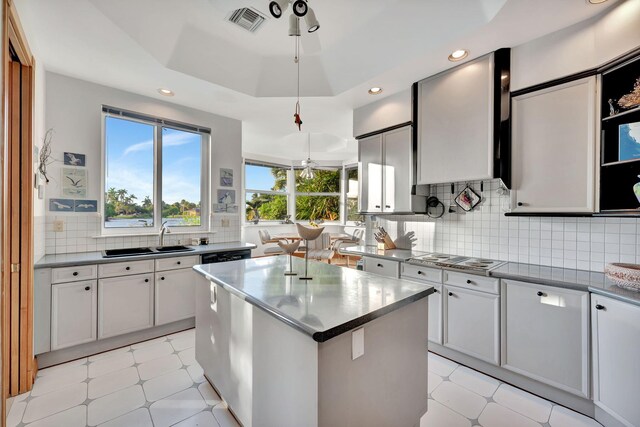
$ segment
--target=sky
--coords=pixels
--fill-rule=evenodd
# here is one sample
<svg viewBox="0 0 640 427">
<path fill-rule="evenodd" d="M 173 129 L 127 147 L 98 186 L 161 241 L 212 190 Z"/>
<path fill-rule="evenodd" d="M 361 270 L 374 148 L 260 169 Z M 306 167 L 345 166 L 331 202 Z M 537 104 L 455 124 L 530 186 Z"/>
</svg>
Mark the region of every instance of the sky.
<svg viewBox="0 0 640 427">
<path fill-rule="evenodd" d="M 267 167 L 263 167 L 250 165 L 246 165 L 245 170 L 245 188 L 253 190 L 271 190 L 274 185 L 275 181 L 274 177 L 271 173 L 271 169 Z"/>
<path fill-rule="evenodd" d="M 126 189 L 137 197 L 136 202 L 141 203 L 147 195 L 153 200 L 153 140 L 154 126 L 117 118 L 106 117 L 106 188 Z M 168 203 L 178 202 L 183 199 L 196 203 L 200 202 L 201 150 L 202 135 L 163 127 L 163 177 L 162 184 L 164 201 Z"/>
</svg>

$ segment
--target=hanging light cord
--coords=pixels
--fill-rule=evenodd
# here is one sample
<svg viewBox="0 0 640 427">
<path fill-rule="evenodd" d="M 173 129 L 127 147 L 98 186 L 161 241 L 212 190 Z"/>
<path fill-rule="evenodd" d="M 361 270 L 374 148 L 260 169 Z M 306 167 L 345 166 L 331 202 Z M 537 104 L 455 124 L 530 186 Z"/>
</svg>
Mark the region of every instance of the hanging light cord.
<svg viewBox="0 0 640 427">
<path fill-rule="evenodd" d="M 300 132 L 301 130 L 302 121 L 300 117 L 300 36 L 295 36 L 295 56 L 294 61 L 297 65 L 297 100 L 295 108 L 294 121 L 297 125 Z M 299 17 L 298 20 L 298 26 L 299 24 Z"/>
</svg>

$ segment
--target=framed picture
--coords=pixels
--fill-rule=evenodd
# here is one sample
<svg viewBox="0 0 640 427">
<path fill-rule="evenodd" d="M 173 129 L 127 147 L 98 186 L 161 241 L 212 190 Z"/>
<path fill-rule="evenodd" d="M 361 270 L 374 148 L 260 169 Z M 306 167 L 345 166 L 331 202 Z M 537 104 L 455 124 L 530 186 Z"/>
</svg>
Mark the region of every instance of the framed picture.
<svg viewBox="0 0 640 427">
<path fill-rule="evenodd" d="M 618 126 L 619 142 L 619 161 L 640 159 L 640 122 L 635 122 L 633 123 L 622 124 Z"/>
<path fill-rule="evenodd" d="M 64 197 L 83 198 L 87 198 L 87 173 L 86 169 L 68 168 L 62 168 L 62 194 Z"/>
<path fill-rule="evenodd" d="M 97 212 L 97 207 L 98 205 L 97 200 L 74 200 L 74 211 L 77 212 Z"/>
<path fill-rule="evenodd" d="M 233 187 L 233 169 L 220 168 L 220 186 L 225 187 Z"/>
<path fill-rule="evenodd" d="M 235 190 L 232 190 L 220 189 L 218 190 L 217 191 L 217 202 L 220 204 L 232 205 L 236 203 L 236 199 Z"/>
<path fill-rule="evenodd" d="M 74 200 L 66 199 L 49 199 L 49 211 L 56 212 L 74 212 Z"/>
<path fill-rule="evenodd" d="M 229 205 L 221 203 L 215 203 L 213 206 L 214 213 L 237 213 L 238 211 L 238 206 L 236 205 Z"/>
<path fill-rule="evenodd" d="M 83 154 L 67 152 L 64 152 L 64 165 L 73 166 L 84 167 L 86 166 L 85 159 L 85 155 Z"/>
</svg>

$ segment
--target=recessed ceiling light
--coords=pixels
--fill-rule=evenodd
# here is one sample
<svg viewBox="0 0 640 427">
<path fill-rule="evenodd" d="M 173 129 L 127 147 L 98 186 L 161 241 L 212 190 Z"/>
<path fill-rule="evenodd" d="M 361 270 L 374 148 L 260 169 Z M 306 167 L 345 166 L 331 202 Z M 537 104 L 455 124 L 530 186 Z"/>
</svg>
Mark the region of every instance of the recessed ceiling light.
<svg viewBox="0 0 640 427">
<path fill-rule="evenodd" d="M 373 87 L 368 90 L 368 92 L 369 94 L 374 95 L 380 94 L 383 90 L 381 87 Z"/>
<path fill-rule="evenodd" d="M 458 61 L 463 59 L 467 57 L 469 53 L 469 51 L 465 49 L 460 49 L 451 53 L 448 57 L 449 61 Z"/>
<path fill-rule="evenodd" d="M 600 4 L 605 2 L 608 0 L 588 0 L 589 3 L 594 4 Z"/>
<path fill-rule="evenodd" d="M 159 88 L 158 91 L 161 95 L 168 96 L 174 96 L 174 92 L 168 89 L 163 88 Z"/>
</svg>

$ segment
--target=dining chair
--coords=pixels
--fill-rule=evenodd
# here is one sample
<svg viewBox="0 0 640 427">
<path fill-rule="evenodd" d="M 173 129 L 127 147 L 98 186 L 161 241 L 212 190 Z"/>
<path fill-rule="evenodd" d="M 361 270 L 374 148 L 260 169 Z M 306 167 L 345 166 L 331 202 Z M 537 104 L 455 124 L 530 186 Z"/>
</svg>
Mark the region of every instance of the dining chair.
<svg viewBox="0 0 640 427">
<path fill-rule="evenodd" d="M 277 245 L 278 241 L 280 240 L 272 238 L 268 230 L 262 229 L 258 231 L 259 237 L 262 245 L 276 244 L 276 245 L 272 245 L 268 246 L 263 249 L 263 253 L 266 255 L 276 255 L 283 254 L 284 250 Z"/>
</svg>

